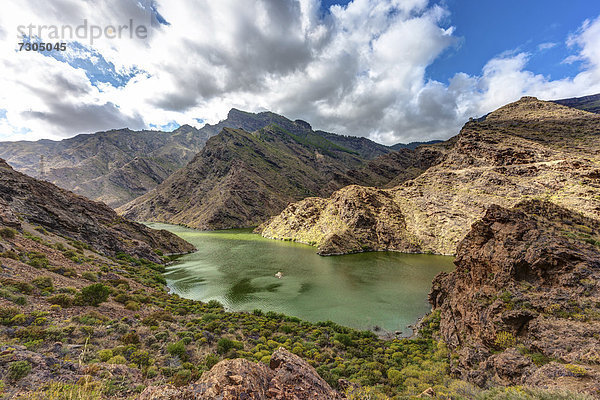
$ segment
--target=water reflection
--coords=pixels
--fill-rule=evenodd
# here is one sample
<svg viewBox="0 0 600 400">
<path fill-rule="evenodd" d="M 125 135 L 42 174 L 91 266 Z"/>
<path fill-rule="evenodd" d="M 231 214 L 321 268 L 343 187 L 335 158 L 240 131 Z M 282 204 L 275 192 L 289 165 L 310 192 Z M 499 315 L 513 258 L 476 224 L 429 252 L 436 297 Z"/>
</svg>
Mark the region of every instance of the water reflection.
<svg viewBox="0 0 600 400">
<path fill-rule="evenodd" d="M 293 243 L 268 240 L 244 230 L 202 232 L 175 226 L 160 224 L 149 224 L 154 227 L 170 230 L 198 247 L 198 252 L 180 258 L 177 263 L 169 267 L 165 275 L 170 289 L 184 297 L 206 301 L 213 299 L 219 300 L 230 309 L 250 311 L 256 308 L 284 313 L 312 321 L 330 320 L 360 329 L 369 329 L 376 325 L 388 330 L 403 330 L 430 309 L 426 301 L 433 277 L 439 272 L 453 270 L 452 257 L 381 252 L 329 257 L 319 257 L 313 247 Z M 279 279 L 274 275 L 279 271 L 283 273 L 283 278 Z"/>
</svg>

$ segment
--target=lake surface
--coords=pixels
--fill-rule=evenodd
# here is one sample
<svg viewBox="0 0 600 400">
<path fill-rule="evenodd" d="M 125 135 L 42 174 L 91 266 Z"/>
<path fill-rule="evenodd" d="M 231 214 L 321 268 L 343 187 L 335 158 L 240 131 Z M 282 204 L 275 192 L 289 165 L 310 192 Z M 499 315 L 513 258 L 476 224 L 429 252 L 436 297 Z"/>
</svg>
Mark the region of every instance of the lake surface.
<svg viewBox="0 0 600 400">
<path fill-rule="evenodd" d="M 249 230 L 200 231 L 172 225 L 151 223 L 147 225 L 157 229 L 167 229 L 198 247 L 198 252 L 179 258 L 176 263 L 168 267 L 165 276 L 169 289 L 183 297 L 203 301 L 216 299 L 232 311 L 251 311 L 255 309 L 278 312 L 314 322 L 331 320 L 342 325 L 365 330 L 378 326 L 388 331 L 412 332 L 407 327 L 430 310 L 427 299 L 432 279 L 440 272 L 453 270 L 453 257 L 379 252 L 323 257 L 316 254 L 316 248 L 302 244 L 265 239 Z M 283 278 L 274 277 L 277 272 L 283 272 Z"/>
</svg>

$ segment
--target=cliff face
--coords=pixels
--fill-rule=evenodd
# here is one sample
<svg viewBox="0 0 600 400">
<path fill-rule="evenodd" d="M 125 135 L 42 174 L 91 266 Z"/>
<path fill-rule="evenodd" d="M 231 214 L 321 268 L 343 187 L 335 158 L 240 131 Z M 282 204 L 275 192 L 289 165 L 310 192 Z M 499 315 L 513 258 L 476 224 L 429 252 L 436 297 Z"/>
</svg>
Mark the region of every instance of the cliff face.
<svg viewBox="0 0 600 400">
<path fill-rule="evenodd" d="M 97 250 L 105 254 L 114 255 L 121 252 L 145 258 L 152 261 L 161 262 L 154 250 L 159 250 L 164 253 L 182 253 L 194 250 L 191 245 L 169 232 L 152 230 L 140 224 L 129 221 L 119 216 L 110 208 L 103 203 L 95 202 L 57 187 L 51 183 L 40 181 L 13 170 L 4 160 L 0 160 L 0 225 L 21 229 L 23 224 L 44 228 L 54 234 L 90 244 Z"/>
<path fill-rule="evenodd" d="M 440 333 L 443 340 L 460 355 L 454 366 L 455 372 L 478 385 L 500 384 L 572 387 L 600 395 L 600 370 L 597 366 L 600 354 L 600 222 L 548 202 L 526 201 L 511 209 L 494 206 L 490 207 L 481 221 L 474 224 L 472 229 L 458 247 L 455 263 L 457 267 L 455 272 L 437 275 L 429 298 L 434 310 L 440 313 Z"/>
<path fill-rule="evenodd" d="M 487 207 L 492 204 L 510 207 L 525 199 L 545 199 L 593 218 L 600 218 L 600 139 L 600 115 L 530 98 L 524 98 L 501 108 L 481 120 L 467 123 L 458 135 L 446 142 L 424 147 L 437 154 L 438 159 L 423 173 L 388 190 L 373 192 L 373 202 L 388 204 L 386 220 L 404 220 L 399 239 L 396 234 L 381 234 L 373 224 L 373 229 L 363 229 L 347 223 L 352 213 L 357 217 L 364 212 L 362 201 L 345 200 L 343 204 L 335 204 L 348 192 L 334 194 L 328 199 L 307 199 L 291 206 L 258 228 L 265 237 L 300 241 L 316 245 L 321 254 L 341 253 L 369 250 L 393 250 L 454 254 L 457 245 L 465 236 L 474 222 L 483 216 Z M 346 239 L 332 251 L 327 238 L 334 232 Z"/>
</svg>

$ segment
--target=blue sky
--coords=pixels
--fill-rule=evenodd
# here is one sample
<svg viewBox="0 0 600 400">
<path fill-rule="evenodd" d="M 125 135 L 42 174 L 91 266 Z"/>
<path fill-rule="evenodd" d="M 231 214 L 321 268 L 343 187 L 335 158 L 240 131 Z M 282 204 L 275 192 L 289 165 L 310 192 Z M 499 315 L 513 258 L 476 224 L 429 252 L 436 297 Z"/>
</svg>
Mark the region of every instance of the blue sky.
<svg viewBox="0 0 600 400">
<path fill-rule="evenodd" d="M 493 57 L 504 52 L 523 51 L 535 53 L 527 65 L 532 72 L 551 76 L 553 80 L 576 75 L 580 68 L 580 63 L 563 63 L 566 50 L 565 38 L 576 31 L 584 20 L 600 15 L 600 1 L 588 0 L 504 0 L 500 1 L 482 0 L 444 0 L 436 2 L 448 8 L 450 14 L 444 21 L 445 26 L 454 26 L 457 43 L 442 54 L 427 70 L 427 78 L 446 81 L 458 72 L 464 72 L 471 75 L 479 73 L 485 64 Z M 321 9 L 326 10 L 332 5 L 347 5 L 351 0 L 323 0 Z M 553 48 L 539 49 L 538 46 L 545 43 L 554 44 Z"/>
<path fill-rule="evenodd" d="M 232 107 L 254 112 L 267 110 L 308 121 L 317 128 L 348 135 L 365 136 L 383 144 L 447 138 L 455 134 L 469 117 L 483 115 L 526 94 L 546 100 L 600 93 L 600 2 L 587 0 L 509 0 L 501 1 L 479 0 L 221 0 L 108 0 L 98 3 L 64 0 L 59 3 L 28 0 L 4 0 L 0 12 L 0 140 L 59 139 L 85 133 L 127 127 L 134 129 L 173 129 L 182 124 L 199 125 L 221 121 Z M 16 26 L 32 23 L 78 26 L 85 19 L 98 26 L 126 23 L 133 18 L 150 29 L 149 38 L 128 40 L 101 38 L 90 44 L 85 40 L 68 40 L 67 52 L 17 52 Z M 33 37 L 38 42 L 49 38 Z"/>
</svg>

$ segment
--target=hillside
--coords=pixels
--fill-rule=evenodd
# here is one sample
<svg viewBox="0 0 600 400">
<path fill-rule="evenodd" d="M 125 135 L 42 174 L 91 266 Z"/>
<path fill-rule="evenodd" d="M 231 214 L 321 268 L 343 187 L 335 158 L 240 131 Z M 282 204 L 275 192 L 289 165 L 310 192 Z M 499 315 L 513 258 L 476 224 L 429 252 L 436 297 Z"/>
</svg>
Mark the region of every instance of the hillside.
<svg viewBox="0 0 600 400">
<path fill-rule="evenodd" d="M 118 209 L 122 215 L 135 220 L 175 223 L 202 229 L 217 229 L 253 226 L 278 213 L 290 202 L 299 200 L 308 196 L 327 195 L 337 189 L 353 182 L 345 173 L 352 168 L 360 168 L 365 161 L 355 152 L 342 147 L 320 136 L 303 123 L 284 124 L 294 132 L 277 125 L 272 125 L 252 133 L 238 129 L 225 129 L 218 135 L 210 139 L 204 149 L 185 167 L 174 174 L 151 192 Z"/>
<path fill-rule="evenodd" d="M 155 231 L 120 218 L 108 207 L 17 172 L 2 161 L 0 168 L 0 380 L 0 396 L 10 398 L 47 399 L 152 399 L 195 398 L 198 393 L 207 398 L 345 398 L 343 392 L 374 393 L 369 385 L 386 385 L 389 394 L 401 391 L 389 385 L 385 374 L 388 369 L 417 368 L 424 371 L 423 382 L 402 384 L 402 393 L 417 394 L 430 385 L 448 386 L 453 380 L 445 373 L 430 373 L 435 370 L 446 371 L 447 363 L 443 354 L 435 354 L 436 342 L 429 338 L 406 342 L 384 341 L 371 332 L 359 332 L 330 322 L 314 324 L 271 312 L 227 313 L 218 302 L 201 303 L 169 295 L 163 275 L 167 258 L 158 254 L 191 251 L 191 245 L 165 231 Z M 411 362 L 392 356 L 393 352 L 417 352 L 422 359 Z M 384 354 L 375 356 L 379 349 L 386 349 Z M 394 378 L 404 382 L 408 376 Z"/>
<path fill-rule="evenodd" d="M 129 221 L 119 216 L 105 204 L 92 201 L 57 187 L 51 183 L 40 181 L 13 170 L 5 161 L 0 159 L 0 224 L 15 229 L 21 230 L 27 227 L 46 232 L 50 235 L 59 237 L 72 243 L 83 242 L 88 244 L 96 251 L 113 256 L 122 253 L 133 255 L 157 262 L 161 260 L 156 253 L 171 254 L 185 253 L 194 250 L 193 246 L 167 231 L 156 231 L 134 222 Z"/>
<path fill-rule="evenodd" d="M 491 113 L 484 119 L 468 122 L 457 136 L 448 141 L 428 146 L 443 154 L 438 162 L 417 177 L 390 189 L 346 187 L 327 198 L 309 198 L 289 206 L 279 215 L 259 227 L 258 231 L 268 238 L 299 241 L 317 246 L 320 255 L 373 250 L 387 250 L 454 254 L 458 242 L 464 238 L 472 223 L 482 217 L 487 206 L 494 204 L 510 207 L 524 199 L 545 199 L 591 218 L 600 218 L 600 139 L 600 115 L 526 97 Z"/>
</svg>

